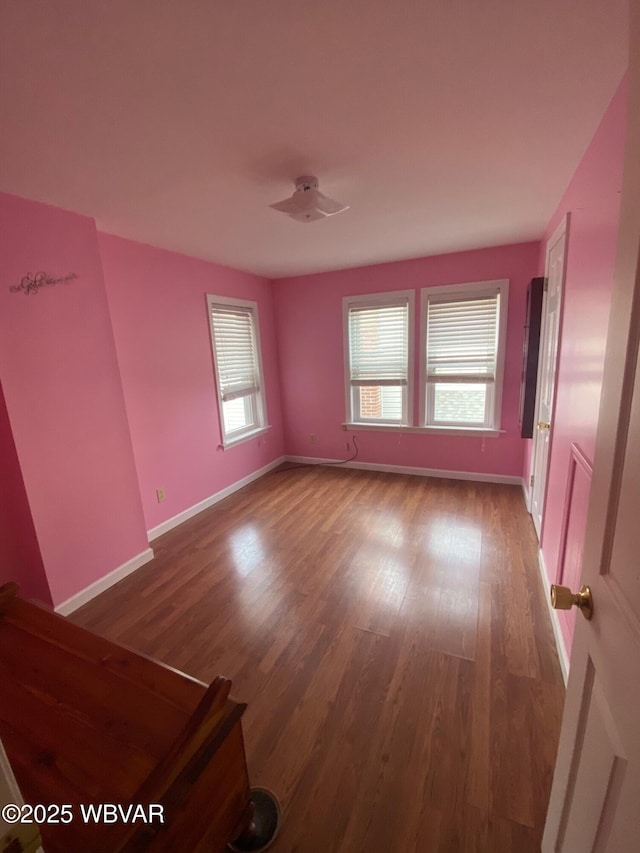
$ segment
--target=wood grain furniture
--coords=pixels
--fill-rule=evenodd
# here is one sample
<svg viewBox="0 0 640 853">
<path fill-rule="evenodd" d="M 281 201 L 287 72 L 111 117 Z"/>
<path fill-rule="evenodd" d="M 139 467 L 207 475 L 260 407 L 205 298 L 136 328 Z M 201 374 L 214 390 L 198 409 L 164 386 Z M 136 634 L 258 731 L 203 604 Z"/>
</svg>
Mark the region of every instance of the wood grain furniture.
<svg viewBox="0 0 640 853">
<path fill-rule="evenodd" d="M 0 587 L 0 736 L 27 804 L 71 804 L 72 822 L 40 823 L 46 853 L 114 853 L 121 851 L 221 851 L 244 831 L 251 819 L 250 791 L 240 719 L 246 706 L 229 699 L 230 680 L 218 678 L 209 686 L 161 663 L 106 640 L 18 596 L 15 583 Z M 80 806 L 103 804 L 159 804 L 164 818 L 146 822 L 84 822 Z"/>
</svg>

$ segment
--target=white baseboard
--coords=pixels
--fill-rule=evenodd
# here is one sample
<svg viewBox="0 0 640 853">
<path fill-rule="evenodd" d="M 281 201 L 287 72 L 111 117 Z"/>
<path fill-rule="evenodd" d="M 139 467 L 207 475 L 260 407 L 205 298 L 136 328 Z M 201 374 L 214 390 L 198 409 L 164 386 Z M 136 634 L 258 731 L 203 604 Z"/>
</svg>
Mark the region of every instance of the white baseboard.
<svg viewBox="0 0 640 853">
<path fill-rule="evenodd" d="M 255 471 L 218 492 L 147 531 L 148 538 L 150 542 L 222 500 L 252 482 L 260 478 L 286 461 L 287 457 L 282 456 L 262 468 Z"/>
<path fill-rule="evenodd" d="M 522 478 L 518 476 L 435 469 L 405 466 L 358 462 L 354 461 L 341 463 L 339 467 L 384 472 L 405 474 L 429 477 L 470 481 L 517 485 L 522 487 Z M 302 464 L 337 464 L 340 460 L 324 458 L 295 456 L 287 456 L 285 461 Z"/>
<path fill-rule="evenodd" d="M 55 611 L 62 615 L 68 615 L 82 606 L 151 560 L 154 556 L 153 550 L 148 548 L 125 563 L 80 591 L 55 607 Z"/>
<path fill-rule="evenodd" d="M 341 460 L 296 456 L 283 456 L 236 482 L 146 532 L 150 542 L 239 490 L 285 462 L 316 465 L 339 462 Z M 434 469 L 404 466 L 356 462 L 345 462 L 340 466 L 356 469 L 470 481 L 520 485 L 525 488 L 521 477 L 505 475 Z M 153 551 L 149 548 L 55 607 L 55 611 L 63 615 L 68 615 L 151 560 L 154 556 Z M 557 644 L 558 638 L 556 631 L 557 614 L 552 610 L 552 620 Z M 566 658 L 563 643 L 561 647 Z"/>
<path fill-rule="evenodd" d="M 549 591 L 550 582 L 544 561 L 542 550 L 538 549 L 538 563 L 546 601 L 551 620 L 555 641 L 564 682 L 566 687 L 568 679 L 570 663 L 560 625 L 557 611 L 552 608 Z"/>
<path fill-rule="evenodd" d="M 55 611 L 63 615 L 68 615 L 151 560 L 154 556 L 153 549 L 149 548 L 55 607 Z M 150 542 L 154 539 L 228 496 L 277 467 L 285 461 L 285 457 L 280 457 L 267 465 L 227 487 L 214 495 L 200 502 L 159 525 L 148 532 L 148 537 Z"/>
<path fill-rule="evenodd" d="M 528 512 L 530 512 L 530 492 L 526 484 L 525 478 L 523 476 L 522 481 L 522 488 L 525 505 Z"/>
</svg>

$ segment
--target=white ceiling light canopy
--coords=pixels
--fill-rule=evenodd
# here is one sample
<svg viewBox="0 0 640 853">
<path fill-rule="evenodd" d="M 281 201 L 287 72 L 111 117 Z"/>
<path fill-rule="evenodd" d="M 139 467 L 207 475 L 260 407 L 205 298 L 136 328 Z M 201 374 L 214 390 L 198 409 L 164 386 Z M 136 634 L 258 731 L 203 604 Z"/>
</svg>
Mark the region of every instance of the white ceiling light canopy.
<svg viewBox="0 0 640 853">
<path fill-rule="evenodd" d="M 279 202 L 269 205 L 275 210 L 285 213 L 298 222 L 309 222 L 325 218 L 347 210 L 349 206 L 330 198 L 319 191 L 318 186 L 318 179 L 314 176 L 302 176 L 295 179 L 295 191 L 291 197 Z"/>
</svg>

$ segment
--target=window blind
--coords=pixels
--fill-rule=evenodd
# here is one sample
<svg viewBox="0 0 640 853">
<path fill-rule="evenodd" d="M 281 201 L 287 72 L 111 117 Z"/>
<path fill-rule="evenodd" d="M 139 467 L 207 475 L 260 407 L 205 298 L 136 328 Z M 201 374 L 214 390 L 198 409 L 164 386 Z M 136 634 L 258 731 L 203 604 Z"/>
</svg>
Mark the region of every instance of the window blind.
<svg viewBox="0 0 640 853">
<path fill-rule="evenodd" d="M 217 363 L 217 372 L 220 386 L 219 391 L 222 401 L 227 402 L 253 393 L 259 390 L 259 374 L 253 313 L 250 308 L 213 304 L 211 308 L 211 318 L 215 347 L 215 355 Z"/>
<path fill-rule="evenodd" d="M 427 319 L 427 383 L 493 383 L 496 378 L 499 307 L 500 296 L 496 293 L 478 298 L 429 300 Z"/>
<path fill-rule="evenodd" d="M 400 302 L 375 306 L 350 306 L 349 314 L 350 381 L 353 386 L 407 386 L 408 377 L 408 299 Z"/>
</svg>

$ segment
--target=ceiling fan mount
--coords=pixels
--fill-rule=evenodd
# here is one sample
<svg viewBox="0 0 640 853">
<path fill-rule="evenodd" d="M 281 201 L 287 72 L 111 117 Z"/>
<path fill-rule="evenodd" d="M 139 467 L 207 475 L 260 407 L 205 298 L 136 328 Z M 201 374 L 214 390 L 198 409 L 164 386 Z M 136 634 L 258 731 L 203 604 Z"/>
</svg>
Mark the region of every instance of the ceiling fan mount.
<svg viewBox="0 0 640 853">
<path fill-rule="evenodd" d="M 302 176 L 295 179 L 295 188 L 296 192 L 305 192 L 318 189 L 319 183 L 317 178 L 313 176 Z"/>
<path fill-rule="evenodd" d="M 286 214 L 296 221 L 301 222 L 310 222 L 325 218 L 347 210 L 349 206 L 330 198 L 319 191 L 319 182 L 316 176 L 305 175 L 294 179 L 295 189 L 292 196 L 279 202 L 270 205 L 271 208 Z"/>
</svg>

